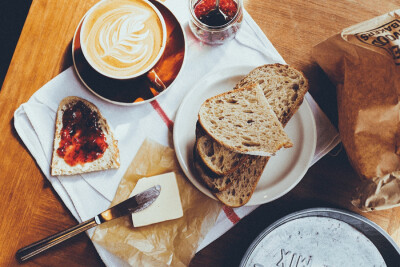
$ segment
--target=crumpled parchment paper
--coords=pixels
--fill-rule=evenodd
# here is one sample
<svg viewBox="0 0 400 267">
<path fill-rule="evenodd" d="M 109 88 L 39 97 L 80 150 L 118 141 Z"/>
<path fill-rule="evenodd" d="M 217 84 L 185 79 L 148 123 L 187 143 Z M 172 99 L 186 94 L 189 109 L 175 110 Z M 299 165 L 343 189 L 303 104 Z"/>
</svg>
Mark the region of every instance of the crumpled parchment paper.
<svg viewBox="0 0 400 267">
<path fill-rule="evenodd" d="M 177 161 L 174 150 L 150 140 L 145 140 L 123 177 L 111 205 L 112 206 L 126 199 L 130 194 L 139 179 L 143 177 L 148 177 L 173 171 L 176 175 L 183 209 L 183 217 L 178 219 L 142 227 L 134 228 L 132 224 L 131 216 L 127 216 L 99 225 L 95 230 L 92 240 L 124 260 L 132 266 L 188 266 L 199 244 L 203 239 L 208 231 L 214 224 L 221 209 L 221 204 L 203 194 L 192 185 L 183 174 Z"/>
</svg>

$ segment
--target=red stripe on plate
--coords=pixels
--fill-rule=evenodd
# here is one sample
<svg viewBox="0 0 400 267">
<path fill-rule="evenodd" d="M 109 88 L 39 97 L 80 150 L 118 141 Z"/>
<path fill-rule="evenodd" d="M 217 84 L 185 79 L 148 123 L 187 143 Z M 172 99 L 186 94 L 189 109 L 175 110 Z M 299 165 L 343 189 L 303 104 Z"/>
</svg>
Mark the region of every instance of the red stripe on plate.
<svg viewBox="0 0 400 267">
<path fill-rule="evenodd" d="M 240 221 L 240 217 L 235 213 L 233 209 L 224 205 L 223 208 L 222 206 L 224 213 L 225 211 L 225 214 L 230 221 L 234 224 L 235 224 Z"/>
<path fill-rule="evenodd" d="M 172 132 L 174 123 L 173 122 L 166 114 L 157 101 L 158 100 L 154 100 L 150 102 L 153 107 L 157 112 L 165 123 L 170 131 Z"/>
</svg>

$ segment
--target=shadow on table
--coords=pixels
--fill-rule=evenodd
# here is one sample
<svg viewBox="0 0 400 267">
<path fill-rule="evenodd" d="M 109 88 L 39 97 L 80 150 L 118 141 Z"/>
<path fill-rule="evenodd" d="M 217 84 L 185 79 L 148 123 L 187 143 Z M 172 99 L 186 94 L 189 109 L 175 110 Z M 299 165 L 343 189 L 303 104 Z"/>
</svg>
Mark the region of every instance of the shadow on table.
<svg viewBox="0 0 400 267">
<path fill-rule="evenodd" d="M 62 64 L 61 68 L 60 73 L 68 68 L 73 65 L 72 52 L 72 38 L 71 40 L 67 46 L 64 52 Z"/>
<path fill-rule="evenodd" d="M 1 38 L 0 47 L 0 84 L 2 85 L 10 63 L 25 21 L 30 7 L 32 2 L 31 0 L 15 0 L 11 1 L 0 1 L 0 40 Z"/>
<path fill-rule="evenodd" d="M 305 66 L 303 70 L 305 74 L 309 81 L 310 86 L 309 91 L 312 96 L 330 120 L 337 129 L 338 123 L 338 118 L 337 101 L 336 88 L 325 73 L 319 66 L 315 61 L 310 64 Z"/>
</svg>

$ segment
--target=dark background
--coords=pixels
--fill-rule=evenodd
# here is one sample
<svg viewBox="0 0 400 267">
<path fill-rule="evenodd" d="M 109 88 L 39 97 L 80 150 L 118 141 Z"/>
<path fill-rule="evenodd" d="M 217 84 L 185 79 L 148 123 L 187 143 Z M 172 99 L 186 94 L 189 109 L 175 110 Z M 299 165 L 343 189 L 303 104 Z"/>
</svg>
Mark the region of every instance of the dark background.
<svg viewBox="0 0 400 267">
<path fill-rule="evenodd" d="M 0 3 L 0 82 L 1 88 L 11 60 L 13 54 L 30 7 L 32 0 L 1 0 Z"/>
</svg>

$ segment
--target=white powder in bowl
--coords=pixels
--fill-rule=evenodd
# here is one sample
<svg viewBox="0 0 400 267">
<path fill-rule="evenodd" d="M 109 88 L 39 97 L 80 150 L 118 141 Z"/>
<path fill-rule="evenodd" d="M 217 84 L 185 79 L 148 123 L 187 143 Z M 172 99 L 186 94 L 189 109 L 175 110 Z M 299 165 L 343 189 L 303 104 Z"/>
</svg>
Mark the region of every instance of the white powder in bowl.
<svg viewBox="0 0 400 267">
<path fill-rule="evenodd" d="M 323 217 L 306 217 L 297 219 L 287 222 L 273 230 L 263 238 L 251 253 L 245 266 L 258 267 L 276 266 L 280 267 L 321 266 L 338 266 L 343 267 L 347 266 L 351 267 L 358 266 L 386 266 L 385 262 L 378 250 L 370 240 L 356 229 L 344 222 L 335 219 Z"/>
</svg>

